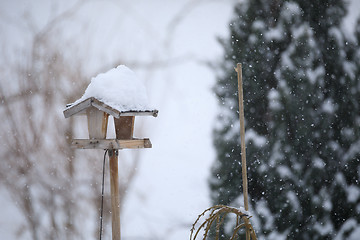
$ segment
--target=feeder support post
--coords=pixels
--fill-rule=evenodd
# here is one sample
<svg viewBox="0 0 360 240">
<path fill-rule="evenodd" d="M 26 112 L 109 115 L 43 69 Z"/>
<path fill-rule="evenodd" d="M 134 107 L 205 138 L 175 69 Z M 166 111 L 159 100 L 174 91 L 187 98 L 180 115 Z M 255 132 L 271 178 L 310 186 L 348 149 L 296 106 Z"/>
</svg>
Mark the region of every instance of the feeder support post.
<svg viewBox="0 0 360 240">
<path fill-rule="evenodd" d="M 120 208 L 119 187 L 118 166 L 118 150 L 110 149 L 108 150 L 109 154 L 109 158 L 110 180 L 111 196 L 112 228 L 112 240 L 119 240 L 121 239 L 120 228 Z"/>
</svg>

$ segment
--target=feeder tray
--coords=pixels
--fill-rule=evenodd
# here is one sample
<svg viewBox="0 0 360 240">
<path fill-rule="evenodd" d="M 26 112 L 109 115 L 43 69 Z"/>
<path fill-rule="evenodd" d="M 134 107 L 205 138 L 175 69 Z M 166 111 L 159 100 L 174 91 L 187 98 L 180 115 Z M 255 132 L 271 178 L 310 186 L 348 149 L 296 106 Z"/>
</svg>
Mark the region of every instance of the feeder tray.
<svg viewBox="0 0 360 240">
<path fill-rule="evenodd" d="M 93 97 L 91 97 L 79 103 L 67 106 L 63 113 L 66 118 L 76 115 L 87 115 L 89 139 L 73 139 L 71 144 L 73 148 L 90 149 L 124 149 L 128 148 L 132 149 L 137 148 L 151 148 L 152 144 L 148 138 L 140 139 L 133 138 L 135 116 L 150 116 L 157 117 L 158 113 L 158 110 L 131 110 L 121 111 Z M 109 115 L 113 116 L 114 120 L 116 139 L 106 139 L 108 120 Z"/>
</svg>

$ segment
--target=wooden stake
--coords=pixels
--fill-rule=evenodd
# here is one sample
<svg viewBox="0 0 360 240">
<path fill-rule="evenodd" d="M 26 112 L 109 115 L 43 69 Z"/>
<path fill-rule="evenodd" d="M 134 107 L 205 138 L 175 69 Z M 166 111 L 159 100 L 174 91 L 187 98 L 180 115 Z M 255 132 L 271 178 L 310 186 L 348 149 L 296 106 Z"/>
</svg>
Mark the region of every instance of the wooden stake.
<svg viewBox="0 0 360 240">
<path fill-rule="evenodd" d="M 118 168 L 118 150 L 109 150 L 109 154 L 110 178 L 111 196 L 111 200 L 112 222 L 112 240 L 119 240 L 121 239 L 120 230 L 120 206 L 119 189 Z"/>
<path fill-rule="evenodd" d="M 238 86 L 239 108 L 240 130 L 241 150 L 242 172 L 243 187 L 244 201 L 244 206 L 246 211 L 248 211 L 249 207 L 248 206 L 248 190 L 247 175 L 246 158 L 245 137 L 244 115 L 243 95 L 242 80 L 242 67 L 241 63 L 238 63 L 236 68 L 234 69 L 237 73 L 238 81 Z M 249 240 L 250 238 L 250 234 L 247 228 L 246 233 L 246 239 Z M 245 221 L 247 223 L 248 221 L 249 220 Z"/>
</svg>

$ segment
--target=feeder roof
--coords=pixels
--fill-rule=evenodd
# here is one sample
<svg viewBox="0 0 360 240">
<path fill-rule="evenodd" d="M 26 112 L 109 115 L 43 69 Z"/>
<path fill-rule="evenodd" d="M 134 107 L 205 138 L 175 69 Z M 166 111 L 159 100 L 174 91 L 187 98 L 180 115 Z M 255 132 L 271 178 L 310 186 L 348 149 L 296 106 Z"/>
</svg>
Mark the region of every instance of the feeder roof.
<svg viewBox="0 0 360 240">
<path fill-rule="evenodd" d="M 85 113 L 87 108 L 93 107 L 97 108 L 99 110 L 107 113 L 111 115 L 116 118 L 118 118 L 121 116 L 144 116 L 148 115 L 152 116 L 157 117 L 158 113 L 158 110 L 119 110 L 113 107 L 108 105 L 97 99 L 93 97 L 84 100 L 78 103 L 67 105 L 67 108 L 63 111 L 65 118 L 67 118 L 74 115 L 79 114 Z"/>
</svg>

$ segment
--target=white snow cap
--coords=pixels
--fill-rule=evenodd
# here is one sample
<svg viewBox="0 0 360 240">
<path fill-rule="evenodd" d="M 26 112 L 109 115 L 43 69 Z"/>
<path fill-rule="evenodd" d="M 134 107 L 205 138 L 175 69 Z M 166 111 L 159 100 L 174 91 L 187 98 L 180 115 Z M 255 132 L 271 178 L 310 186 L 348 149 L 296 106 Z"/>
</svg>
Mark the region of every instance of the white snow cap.
<svg viewBox="0 0 360 240">
<path fill-rule="evenodd" d="M 123 65 L 119 65 L 119 66 L 110 70 L 105 73 L 101 73 L 91 79 L 91 82 L 88 86 L 83 96 L 73 104 L 73 105 L 92 97 L 97 99 L 119 111 L 137 110 L 138 111 L 149 110 L 148 101 L 145 87 L 143 83 L 138 79 L 134 72 L 127 67 Z"/>
</svg>

